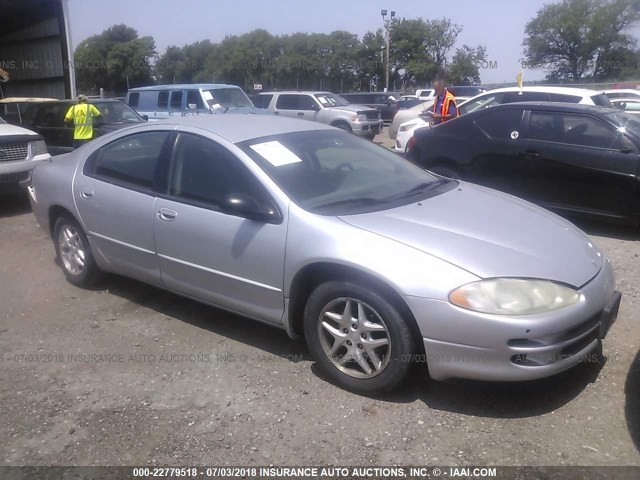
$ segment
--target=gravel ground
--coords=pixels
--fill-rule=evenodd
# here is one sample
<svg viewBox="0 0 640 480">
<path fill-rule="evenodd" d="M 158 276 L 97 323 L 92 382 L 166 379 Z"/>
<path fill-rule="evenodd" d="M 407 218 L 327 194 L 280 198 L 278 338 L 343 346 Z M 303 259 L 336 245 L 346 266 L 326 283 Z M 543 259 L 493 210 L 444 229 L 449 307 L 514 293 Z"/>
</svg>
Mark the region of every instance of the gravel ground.
<svg viewBox="0 0 640 480">
<path fill-rule="evenodd" d="M 392 395 L 375 399 L 358 396 L 337 388 L 321 377 L 302 342 L 289 340 L 283 332 L 121 277 L 109 277 L 100 289 L 82 290 L 69 285 L 56 265 L 52 242 L 37 225 L 23 197 L 4 197 L 0 209 L 0 359 L 0 464 L 11 465 L 298 465 L 302 464 L 367 465 L 640 465 L 640 330 L 638 326 L 640 230 L 592 223 L 580 223 L 612 260 L 623 299 L 618 320 L 604 343 L 605 362 L 581 366 L 550 379 L 515 385 L 462 381 L 441 383 L 427 380 L 417 367 L 406 385 Z M 390 144 L 380 135 L 379 143 Z"/>
</svg>

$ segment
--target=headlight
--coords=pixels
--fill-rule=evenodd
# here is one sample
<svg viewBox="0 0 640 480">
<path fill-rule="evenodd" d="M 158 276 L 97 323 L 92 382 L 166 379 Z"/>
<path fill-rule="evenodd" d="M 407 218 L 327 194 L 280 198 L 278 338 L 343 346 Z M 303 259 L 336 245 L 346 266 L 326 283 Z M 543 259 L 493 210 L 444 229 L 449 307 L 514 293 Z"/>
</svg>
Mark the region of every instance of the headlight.
<svg viewBox="0 0 640 480">
<path fill-rule="evenodd" d="M 31 152 L 32 156 L 40 155 L 42 154 L 46 154 L 47 152 L 47 148 L 46 144 L 44 140 L 36 140 L 38 141 L 34 141 L 30 142 L 31 146 Z"/>
<path fill-rule="evenodd" d="M 356 121 L 366 121 L 367 119 L 367 118 L 366 114 L 357 114 L 355 122 Z"/>
<path fill-rule="evenodd" d="M 482 313 L 502 315 L 528 315 L 548 312 L 560 309 L 577 303 L 580 299 L 580 295 L 577 291 L 565 286 L 550 281 L 503 278 L 499 278 L 471 283 L 460 287 L 450 293 L 449 299 L 453 304 L 463 308 Z"/>
<path fill-rule="evenodd" d="M 415 125 L 416 124 L 411 124 L 409 125 L 405 125 L 400 127 L 398 131 L 399 133 L 405 132 L 412 129 Z"/>
</svg>

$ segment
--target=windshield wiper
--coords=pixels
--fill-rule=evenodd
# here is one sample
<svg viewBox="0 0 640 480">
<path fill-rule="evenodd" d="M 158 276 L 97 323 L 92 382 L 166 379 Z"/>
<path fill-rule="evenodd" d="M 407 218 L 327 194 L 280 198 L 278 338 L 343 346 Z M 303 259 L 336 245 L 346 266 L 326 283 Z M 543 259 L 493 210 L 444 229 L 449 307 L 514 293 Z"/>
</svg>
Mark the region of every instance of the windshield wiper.
<svg viewBox="0 0 640 480">
<path fill-rule="evenodd" d="M 409 190 L 393 196 L 386 199 L 388 201 L 409 197 L 416 194 L 425 192 L 436 188 L 441 185 L 448 183 L 450 180 L 445 178 L 441 178 L 431 182 L 424 182 L 419 184 L 415 186 Z"/>
<path fill-rule="evenodd" d="M 370 197 L 359 197 L 357 198 L 350 198 L 346 199 L 338 200 L 325 204 L 318 206 L 313 208 L 313 210 L 320 210 L 333 207 L 346 206 L 371 205 L 374 204 L 383 203 L 387 200 L 383 200 Z"/>
</svg>

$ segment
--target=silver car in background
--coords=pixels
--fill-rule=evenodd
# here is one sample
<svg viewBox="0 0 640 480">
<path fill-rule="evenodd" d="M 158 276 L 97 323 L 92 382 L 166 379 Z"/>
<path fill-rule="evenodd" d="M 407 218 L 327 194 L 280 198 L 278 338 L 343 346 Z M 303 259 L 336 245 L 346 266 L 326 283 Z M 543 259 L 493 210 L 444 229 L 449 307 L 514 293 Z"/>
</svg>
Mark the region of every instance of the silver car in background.
<svg viewBox="0 0 640 480">
<path fill-rule="evenodd" d="M 41 226 L 51 234 L 64 274 L 71 283 L 82 286 L 97 280 L 102 272 L 115 272 L 284 329 L 292 337 L 303 335 L 316 362 L 329 377 L 344 388 L 364 394 L 379 394 L 400 384 L 412 363 L 423 362 L 433 379 L 464 378 L 514 381 L 550 376 L 579 363 L 596 351 L 616 316 L 621 294 L 616 292 L 612 266 L 591 239 L 567 221 L 529 203 L 486 188 L 433 175 L 381 147 L 335 128 L 295 119 L 222 115 L 179 118 L 131 127 L 99 138 L 71 153 L 36 168 L 30 190 L 32 208 Z"/>
</svg>

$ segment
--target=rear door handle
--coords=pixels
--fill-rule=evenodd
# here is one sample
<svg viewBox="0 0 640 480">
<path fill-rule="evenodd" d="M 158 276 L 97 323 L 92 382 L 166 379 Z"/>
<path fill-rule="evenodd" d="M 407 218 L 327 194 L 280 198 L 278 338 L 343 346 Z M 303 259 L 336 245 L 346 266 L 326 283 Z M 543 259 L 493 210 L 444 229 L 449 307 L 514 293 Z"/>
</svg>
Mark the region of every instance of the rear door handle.
<svg viewBox="0 0 640 480">
<path fill-rule="evenodd" d="M 160 208 L 157 213 L 158 218 L 164 221 L 174 221 L 178 214 L 176 211 L 166 208 Z"/>
<path fill-rule="evenodd" d="M 302 112 L 298 112 L 297 116 L 298 115 L 299 116 L 303 116 L 306 115 Z"/>
<path fill-rule="evenodd" d="M 80 196 L 85 199 L 88 199 L 93 197 L 94 195 L 94 191 L 90 189 L 84 188 L 83 188 L 80 193 Z"/>
</svg>

